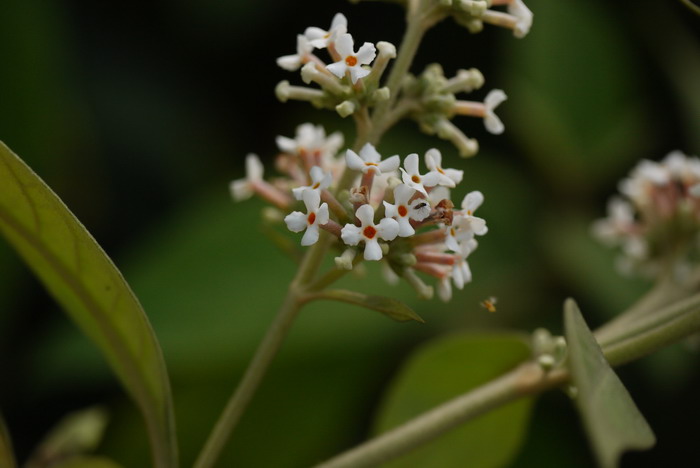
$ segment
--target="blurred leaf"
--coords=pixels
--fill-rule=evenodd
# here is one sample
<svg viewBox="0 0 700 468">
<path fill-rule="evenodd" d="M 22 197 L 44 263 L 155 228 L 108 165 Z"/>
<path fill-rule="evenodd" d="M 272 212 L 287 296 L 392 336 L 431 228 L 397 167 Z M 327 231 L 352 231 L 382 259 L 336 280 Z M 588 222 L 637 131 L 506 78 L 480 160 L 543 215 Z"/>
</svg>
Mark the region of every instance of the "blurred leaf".
<svg viewBox="0 0 700 468">
<path fill-rule="evenodd" d="M 123 468 L 119 464 L 110 459 L 103 457 L 75 457 L 57 464 L 51 465 L 51 468 Z"/>
<path fill-rule="evenodd" d="M 569 352 L 569 359 L 573 382 L 577 389 L 577 406 L 596 454 L 599 465 L 605 468 L 617 466 L 622 453 L 630 449 L 642 450 L 650 448 L 655 444 L 655 436 L 626 389 L 606 360 L 601 349 L 586 324 L 577 305 L 572 299 L 567 299 L 564 309 L 564 323 Z"/>
<path fill-rule="evenodd" d="M 413 354 L 391 386 L 380 410 L 376 424 L 377 432 L 384 432 L 450 399 L 466 392 L 502 374 L 529 357 L 530 353 L 529 347 L 520 336 L 509 334 L 490 335 L 460 334 L 439 339 L 427 344 Z M 526 398 L 514 402 L 486 414 L 386 465 L 390 467 L 425 467 L 446 468 L 467 466 L 474 468 L 504 466 L 516 455 L 524 438 L 533 400 Z"/>
<path fill-rule="evenodd" d="M 355 291 L 343 290 L 330 290 L 312 294 L 312 299 L 322 299 L 338 301 L 356 305 L 379 312 L 398 322 L 410 321 L 415 320 L 424 324 L 424 320 L 405 304 L 397 299 L 381 296 L 364 294 Z"/>
<path fill-rule="evenodd" d="M 38 468 L 50 465 L 58 460 L 62 460 L 94 450 L 101 441 L 108 418 L 106 411 L 98 407 L 92 407 L 83 410 L 74 412 L 64 417 L 47 435 L 37 448 L 34 453 L 26 464 L 26 468 Z"/>
<path fill-rule="evenodd" d="M 4 421 L 2 417 L 0 417 L 0 466 L 8 468 L 12 468 L 16 467 L 16 464 L 13 452 L 10 436 Z"/>
<path fill-rule="evenodd" d="M 650 122 L 645 116 L 646 94 L 640 90 L 642 83 L 640 65 L 635 59 L 634 49 L 612 15 L 607 14 L 600 2 L 548 2 L 533 0 L 527 4 L 536 14 L 536 25 L 523 43 L 508 48 L 511 54 L 507 59 L 519 73 L 509 73 L 506 88 L 513 109 L 526 109 L 526 114 L 522 112 L 509 117 L 509 106 L 503 110 L 507 128 L 512 130 L 528 155 L 553 184 L 568 190 L 591 190 L 592 184 L 604 182 L 604 175 L 622 168 L 643 149 L 654 132 Z M 577 177 L 561 177 L 561 173 L 576 173 Z"/>
<path fill-rule="evenodd" d="M 50 292 L 82 329 L 103 351 L 112 367 L 143 412 L 153 444 L 154 456 L 160 466 L 175 466 L 176 452 L 173 414 L 168 378 L 161 352 L 144 312 L 119 271 L 81 224 L 43 181 L 13 153 L 4 144 L 0 145 L 0 231 L 39 277 Z"/>
</svg>

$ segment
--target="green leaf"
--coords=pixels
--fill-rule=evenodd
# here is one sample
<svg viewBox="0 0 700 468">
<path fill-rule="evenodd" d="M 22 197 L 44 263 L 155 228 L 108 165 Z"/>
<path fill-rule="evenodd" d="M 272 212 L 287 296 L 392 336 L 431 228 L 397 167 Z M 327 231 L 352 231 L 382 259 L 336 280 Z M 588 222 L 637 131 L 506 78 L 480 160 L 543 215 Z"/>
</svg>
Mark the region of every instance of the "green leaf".
<svg viewBox="0 0 700 468">
<path fill-rule="evenodd" d="M 156 466 L 171 467 L 177 464 L 173 414 L 169 381 L 161 351 L 149 322 L 139 303 L 119 271 L 92 237 L 49 187 L 17 156 L 0 141 L 0 231 L 44 284 L 47 289 L 85 333 L 96 343 L 127 390 L 136 401 L 145 418 L 151 440 Z"/>
<path fill-rule="evenodd" d="M 424 323 L 423 319 L 404 303 L 396 299 L 375 295 L 368 295 L 354 291 L 344 290 L 331 290 L 314 293 L 310 296 L 310 300 L 321 299 L 333 300 L 358 305 L 381 313 L 396 321 L 403 322 L 412 320 Z"/>
<path fill-rule="evenodd" d="M 605 468 L 617 466 L 621 454 L 628 450 L 645 450 L 655 445 L 655 436 L 626 389 L 606 360 L 600 347 L 585 322 L 577 305 L 572 299 L 567 299 L 564 309 L 564 320 L 565 332 L 568 345 L 570 368 L 573 382 L 577 389 L 576 403 L 597 458 L 599 465 Z"/>
<path fill-rule="evenodd" d="M 8 468 L 15 468 L 16 464 L 13 452 L 11 440 L 6 426 L 2 417 L 0 417 L 0 466 Z"/>
<path fill-rule="evenodd" d="M 529 347 L 520 336 L 509 334 L 488 335 L 461 334 L 442 338 L 425 345 L 412 356 L 393 383 L 383 402 L 376 424 L 377 432 L 384 432 L 450 399 L 466 392 L 506 372 L 531 356 Z M 425 445 L 386 465 L 393 468 L 404 467 L 469 468 L 496 467 L 505 465 L 517 454 L 525 435 L 533 398 L 525 398 L 511 403 L 477 418 Z"/>
<path fill-rule="evenodd" d="M 37 468 L 49 465 L 55 461 L 74 457 L 94 450 L 101 441 L 108 419 L 106 411 L 99 407 L 93 407 L 71 413 L 64 417 L 46 436 L 26 464 L 26 468 Z"/>
</svg>

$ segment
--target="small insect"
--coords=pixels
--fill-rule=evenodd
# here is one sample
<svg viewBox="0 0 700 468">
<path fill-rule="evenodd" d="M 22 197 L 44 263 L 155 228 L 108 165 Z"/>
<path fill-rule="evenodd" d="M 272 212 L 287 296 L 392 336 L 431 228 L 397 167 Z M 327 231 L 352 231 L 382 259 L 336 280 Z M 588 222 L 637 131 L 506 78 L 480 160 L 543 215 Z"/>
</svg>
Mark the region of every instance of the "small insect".
<svg viewBox="0 0 700 468">
<path fill-rule="evenodd" d="M 423 202 L 414 206 L 414 210 L 418 210 L 423 208 L 427 206 L 428 206 L 428 204 L 424 202 Z"/>
<path fill-rule="evenodd" d="M 491 313 L 496 312 L 496 308 L 495 304 L 497 303 L 497 298 L 492 296 L 480 302 L 480 305 Z"/>
</svg>

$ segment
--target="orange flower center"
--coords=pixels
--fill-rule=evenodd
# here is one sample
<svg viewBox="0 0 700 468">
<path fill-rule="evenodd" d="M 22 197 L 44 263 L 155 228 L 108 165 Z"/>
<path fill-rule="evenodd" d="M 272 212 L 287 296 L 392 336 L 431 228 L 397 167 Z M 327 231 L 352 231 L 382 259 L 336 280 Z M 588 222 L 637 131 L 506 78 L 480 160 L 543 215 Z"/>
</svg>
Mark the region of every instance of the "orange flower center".
<svg viewBox="0 0 700 468">
<path fill-rule="evenodd" d="M 400 205 L 398 208 L 398 212 L 401 217 L 405 217 L 408 213 L 408 212 L 407 208 L 403 205 Z"/>
<path fill-rule="evenodd" d="M 345 61 L 348 66 L 353 67 L 357 65 L 357 58 L 354 56 L 349 56 L 345 58 Z"/>
<path fill-rule="evenodd" d="M 415 175 L 414 174 L 411 178 L 411 180 L 415 183 L 420 183 L 421 179 L 419 176 Z"/>
<path fill-rule="evenodd" d="M 309 214 L 307 219 L 309 225 L 313 225 L 316 219 L 316 214 L 313 212 Z"/>
<path fill-rule="evenodd" d="M 319 188 L 320 184 L 320 182 L 315 183 L 312 187 L 312 189 L 316 189 Z"/>
<path fill-rule="evenodd" d="M 377 232 L 375 228 L 371 226 L 366 226 L 363 231 L 363 235 L 368 239 L 373 239 L 375 236 Z"/>
</svg>

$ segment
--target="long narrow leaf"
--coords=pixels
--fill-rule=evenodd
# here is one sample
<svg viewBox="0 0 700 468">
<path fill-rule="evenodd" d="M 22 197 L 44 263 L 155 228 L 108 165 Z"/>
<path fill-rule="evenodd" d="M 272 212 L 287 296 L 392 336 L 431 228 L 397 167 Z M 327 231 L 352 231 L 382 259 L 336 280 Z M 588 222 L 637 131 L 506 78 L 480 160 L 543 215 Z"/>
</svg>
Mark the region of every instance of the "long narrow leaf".
<svg viewBox="0 0 700 468">
<path fill-rule="evenodd" d="M 52 295 L 84 332 L 96 343 L 123 384 L 143 413 L 151 440 L 155 466 L 161 468 L 177 466 L 177 460 L 171 392 L 162 353 L 145 313 L 118 269 L 83 226 L 43 181 L 0 141 L 0 231 L 40 279 Z"/>
<path fill-rule="evenodd" d="M 578 307 L 573 300 L 568 299 L 564 309 L 564 324 L 569 353 L 570 368 L 573 382 L 578 390 L 576 401 L 588 435 L 597 457 L 599 465 L 605 468 L 618 466 L 620 456 L 627 450 L 641 450 L 651 448 L 655 443 L 655 436 L 626 389 L 606 360 L 601 349 L 584 320 Z"/>
<path fill-rule="evenodd" d="M 15 468 L 16 464 L 12 448 L 11 440 L 9 436 L 9 433 L 2 417 L 0 417 L 0 467 Z"/>
</svg>

